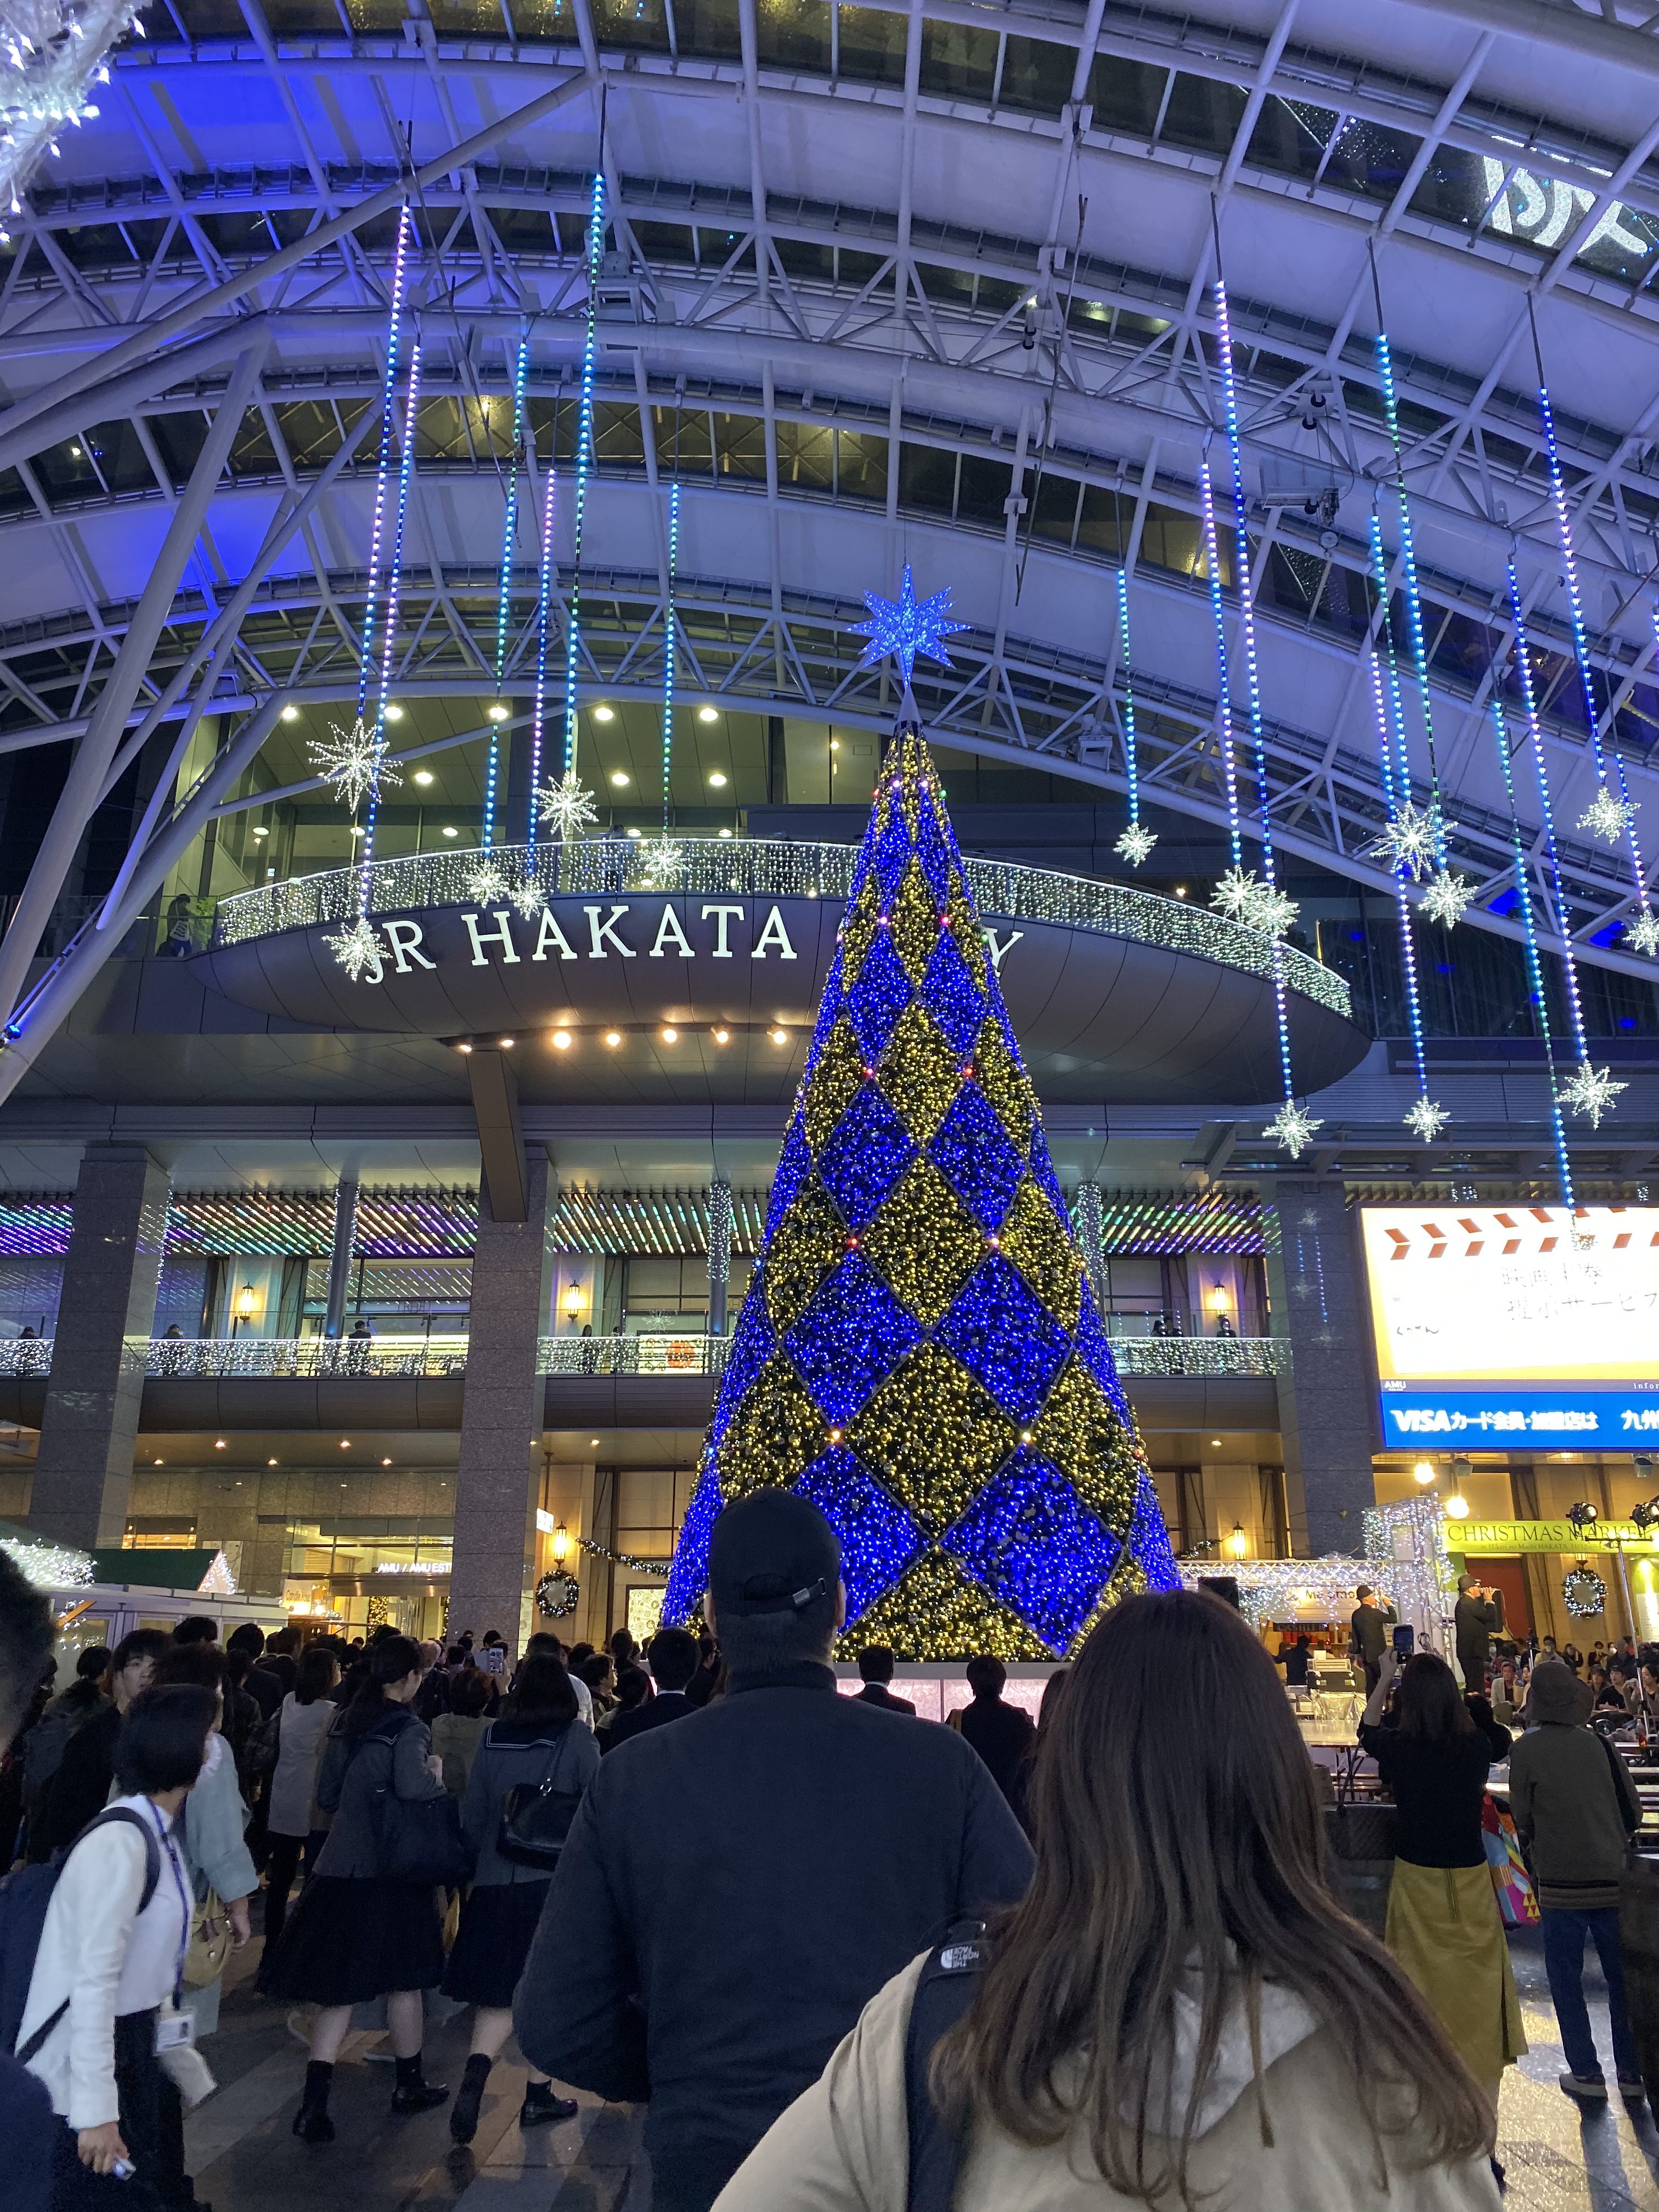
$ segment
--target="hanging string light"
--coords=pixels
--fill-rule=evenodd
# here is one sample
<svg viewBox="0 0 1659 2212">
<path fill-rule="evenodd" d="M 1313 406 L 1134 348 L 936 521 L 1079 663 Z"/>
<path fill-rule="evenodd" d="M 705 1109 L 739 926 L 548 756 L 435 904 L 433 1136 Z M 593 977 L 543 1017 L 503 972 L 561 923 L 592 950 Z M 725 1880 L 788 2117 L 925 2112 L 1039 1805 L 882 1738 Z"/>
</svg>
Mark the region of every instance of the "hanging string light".
<svg viewBox="0 0 1659 2212">
<path fill-rule="evenodd" d="M 661 785 L 662 811 L 660 838 L 646 844 L 641 856 L 645 874 L 652 883 L 667 884 L 678 878 L 684 859 L 684 847 L 670 835 L 672 757 L 677 634 L 676 587 L 681 487 L 676 480 L 670 488 L 661 742 Z"/>
<path fill-rule="evenodd" d="M 1273 978 L 1284 1105 L 1267 1132 L 1296 1158 L 1320 1124 L 1297 1105 L 1294 1095 L 1281 939 L 1298 909 L 1278 888 L 1271 825 L 1267 756 L 1255 629 L 1250 548 L 1242 462 L 1242 442 L 1224 282 L 1219 273 L 1219 244 L 1217 240 L 1218 274 L 1213 286 L 1219 375 L 1229 453 L 1234 520 L 1236 577 L 1240 608 L 1239 637 L 1244 660 L 1247 701 L 1255 768 L 1259 830 L 1261 845 L 1261 877 L 1259 883 L 1243 871 L 1236 853 L 1231 898 L 1224 879 L 1212 902 L 1250 925 L 1262 929 L 1273 941 Z"/>
<path fill-rule="evenodd" d="M 1559 1101 L 1575 1113 L 1583 1113 L 1599 1128 L 1601 1115 L 1612 1110 L 1616 1096 L 1628 1085 L 1612 1081 L 1609 1067 L 1595 1068 L 1589 1056 L 1572 946 L 1571 920 L 1565 890 L 1553 823 L 1543 735 L 1537 710 L 1531 663 L 1532 648 L 1527 631 L 1515 561 L 1511 556 L 1508 567 L 1508 586 L 1514 632 L 1516 660 L 1537 781 L 1559 929 L 1571 1028 L 1579 1065 L 1572 1077 L 1559 1088 Z"/>
<path fill-rule="evenodd" d="M 533 860 L 539 823 L 549 819 L 548 803 L 557 786 L 544 791 L 540 782 L 545 723 L 546 682 L 551 604 L 556 571 L 557 404 L 556 401 L 552 422 L 551 444 L 544 480 L 537 600 L 536 661 L 532 716 L 528 848 Z"/>
<path fill-rule="evenodd" d="M 563 773 L 568 781 L 575 772 L 578 730 L 577 692 L 580 657 L 580 596 L 581 550 L 588 477 L 593 464 L 593 390 L 595 369 L 597 300 L 605 234 L 605 185 L 602 173 L 595 171 L 586 240 L 587 295 L 582 374 L 574 462 L 574 491 L 573 514 L 573 568 L 567 644 Z"/>
<path fill-rule="evenodd" d="M 521 338 L 515 366 L 501 554 L 499 574 L 495 671 L 495 699 L 489 714 L 491 726 L 487 758 L 482 844 L 486 852 L 492 847 L 499 775 L 500 744 L 499 725 L 507 718 L 502 698 L 510 617 L 512 575 L 516 544 L 518 499 L 518 473 L 521 460 L 530 339 L 526 332 Z"/>
<path fill-rule="evenodd" d="M 1115 843 L 1114 850 L 1137 867 L 1145 861 L 1157 841 L 1156 835 L 1140 823 L 1134 692 L 1132 668 L 1127 572 L 1121 567 L 1115 575 L 1123 688 L 1122 727 L 1124 741 L 1129 817 L 1127 825 Z"/>
<path fill-rule="evenodd" d="M 1228 815 L 1230 848 L 1234 876 L 1243 876 L 1242 836 L 1231 729 L 1231 714 L 1224 615 L 1212 483 L 1206 444 L 1198 471 L 1201 530 L 1215 636 L 1218 668 L 1218 702 L 1215 727 Z"/>
<path fill-rule="evenodd" d="M 1494 691 L 1492 708 L 1497 748 L 1510 813 L 1515 884 L 1523 925 L 1529 983 L 1540 1034 L 1543 1044 L 1562 1199 L 1571 1215 L 1574 1203 L 1570 1163 L 1555 1070 L 1549 1015 L 1531 899 L 1530 881 L 1513 787 L 1511 760 L 1503 704 Z"/>
<path fill-rule="evenodd" d="M 385 737 L 397 635 L 406 520 L 415 455 L 421 352 L 418 338 L 410 351 L 397 505 L 386 594 L 379 683 L 374 726 L 374 746 L 381 762 L 368 791 L 362 845 L 359 903 L 360 916 L 367 915 L 380 794 L 383 781 L 394 781 L 384 765 Z"/>
<path fill-rule="evenodd" d="M 1382 778 L 1391 831 L 1398 829 L 1401 805 L 1410 801 L 1402 706 L 1387 592 L 1386 568 L 1379 517 L 1374 507 L 1370 520 L 1372 574 L 1378 598 L 1376 629 L 1370 647 L 1370 672 Z M 1425 1034 L 1410 906 L 1405 891 L 1409 864 L 1396 853 L 1391 862 L 1405 981 L 1418 1081 L 1418 1097 L 1404 1119 L 1423 1143 L 1433 1142 L 1451 1118 L 1428 1096 Z M 1386 691 L 1383 670 L 1385 649 L 1387 663 Z"/>
</svg>

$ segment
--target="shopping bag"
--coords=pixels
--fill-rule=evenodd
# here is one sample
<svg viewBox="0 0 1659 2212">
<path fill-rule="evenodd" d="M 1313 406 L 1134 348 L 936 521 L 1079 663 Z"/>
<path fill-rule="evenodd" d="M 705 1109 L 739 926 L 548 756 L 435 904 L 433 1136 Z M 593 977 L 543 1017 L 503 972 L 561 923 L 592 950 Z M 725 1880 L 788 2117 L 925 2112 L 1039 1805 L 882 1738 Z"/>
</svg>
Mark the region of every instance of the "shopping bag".
<svg viewBox="0 0 1659 2212">
<path fill-rule="evenodd" d="M 1483 1843 L 1503 1921 L 1508 1929 L 1539 1923 L 1540 1913 L 1534 1886 L 1524 1863 L 1512 1814 L 1487 1793 L 1483 1799 L 1482 1815 Z"/>
</svg>

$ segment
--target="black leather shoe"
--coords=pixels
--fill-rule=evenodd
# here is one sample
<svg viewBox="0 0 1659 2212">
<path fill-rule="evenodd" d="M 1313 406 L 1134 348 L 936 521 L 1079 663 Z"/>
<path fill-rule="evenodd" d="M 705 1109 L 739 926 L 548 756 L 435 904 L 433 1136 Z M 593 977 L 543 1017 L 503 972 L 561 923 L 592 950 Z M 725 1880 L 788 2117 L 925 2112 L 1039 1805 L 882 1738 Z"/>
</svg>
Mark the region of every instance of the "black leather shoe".
<svg viewBox="0 0 1659 2212">
<path fill-rule="evenodd" d="M 521 2128 L 552 2122 L 567 2120 L 575 2117 L 580 2108 L 576 2100 L 560 2097 L 553 2094 L 549 2084 L 532 2082 L 527 2085 L 518 2120 Z"/>
<path fill-rule="evenodd" d="M 394 2089 L 391 2109 L 394 2115 L 410 2115 L 435 2108 L 446 2101 L 450 2094 L 448 2086 L 422 2081 L 411 2085 L 399 2086 Z"/>
<path fill-rule="evenodd" d="M 325 2110 L 317 2110 L 302 2105 L 293 2123 L 293 2133 L 307 2143 L 317 2145 L 331 2142 L 335 2139 L 336 2130 L 333 2122 Z"/>
</svg>

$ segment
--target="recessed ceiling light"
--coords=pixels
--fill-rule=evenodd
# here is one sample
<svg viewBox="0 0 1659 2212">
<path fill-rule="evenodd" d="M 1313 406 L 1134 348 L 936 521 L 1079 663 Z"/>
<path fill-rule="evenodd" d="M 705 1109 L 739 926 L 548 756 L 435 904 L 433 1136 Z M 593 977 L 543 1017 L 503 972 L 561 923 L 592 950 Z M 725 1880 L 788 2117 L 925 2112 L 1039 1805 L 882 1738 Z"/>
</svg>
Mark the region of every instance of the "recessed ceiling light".
<svg viewBox="0 0 1659 2212">
<path fill-rule="evenodd" d="M 473 1047 L 471 1042 L 462 1042 L 457 1044 L 457 1050 L 463 1054 L 470 1054 L 473 1050 Z"/>
<path fill-rule="evenodd" d="M 493 723 L 505 722 L 509 717 L 509 709 L 504 703 L 495 702 L 487 709 L 487 719 Z"/>
<path fill-rule="evenodd" d="M 435 780 L 433 771 L 422 769 L 415 772 L 413 779 L 416 784 L 423 787 L 430 787 Z"/>
<path fill-rule="evenodd" d="M 404 711 L 401 706 L 394 702 L 387 705 L 384 711 L 384 719 L 388 722 L 400 722 L 404 717 Z"/>
<path fill-rule="evenodd" d="M 621 1034 L 614 1030 L 605 1032 L 605 1042 L 607 1046 L 613 1048 L 618 1047 L 623 1041 Z"/>
<path fill-rule="evenodd" d="M 252 835 L 257 840 L 261 840 L 268 837 L 269 832 L 265 827 L 256 826 L 252 830 Z"/>
<path fill-rule="evenodd" d="M 222 1450 L 227 1448 L 225 1438 L 216 1439 L 215 1449 Z"/>
<path fill-rule="evenodd" d="M 599 1444 L 600 1439 L 597 1437 L 590 1438 L 590 1448 L 598 1448 Z"/>
<path fill-rule="evenodd" d="M 699 710 L 698 720 L 703 724 L 712 724 L 719 719 L 718 710 L 711 705 L 705 705 Z"/>
<path fill-rule="evenodd" d="M 1222 1444 L 1222 1439 L 1218 1438 L 1212 1438 L 1211 1443 L 1212 1448 L 1220 1448 Z"/>
<path fill-rule="evenodd" d="M 154 1465 L 159 1467 L 164 1465 L 164 1462 L 161 1458 L 157 1458 L 153 1461 Z"/>
<path fill-rule="evenodd" d="M 268 1467 L 275 1467 L 278 1465 L 278 1462 L 276 1457 L 268 1458 L 267 1463 Z"/>
<path fill-rule="evenodd" d="M 719 1044 L 723 1045 L 729 1042 L 730 1033 L 727 1029 L 722 1027 L 714 1029 L 712 1034 L 715 1042 Z"/>
<path fill-rule="evenodd" d="M 678 1041 L 678 1030 L 672 1025 L 665 1025 L 660 1032 L 663 1042 L 672 1045 Z"/>
<path fill-rule="evenodd" d="M 787 1042 L 787 1033 L 783 1028 L 774 1028 L 770 1033 L 771 1041 L 775 1044 L 781 1045 Z"/>
<path fill-rule="evenodd" d="M 383 1457 L 381 1463 L 383 1467 L 388 1468 L 392 1465 L 392 1460 L 389 1457 Z"/>
<path fill-rule="evenodd" d="M 442 836 L 447 838 L 455 838 L 459 834 L 457 828 L 452 825 L 445 825 L 442 830 Z"/>
<path fill-rule="evenodd" d="M 630 780 L 628 773 L 620 769 L 611 771 L 609 780 L 612 786 L 619 788 L 626 787 Z"/>
<path fill-rule="evenodd" d="M 731 839 L 733 834 L 730 826 L 723 826 L 719 832 L 720 837 L 723 839 Z"/>
<path fill-rule="evenodd" d="M 572 1041 L 569 1032 L 563 1030 L 559 1030 L 553 1033 L 552 1042 L 556 1049 L 566 1050 L 569 1048 Z"/>
<path fill-rule="evenodd" d="M 831 738 L 830 747 L 832 752 L 838 751 L 840 747 L 840 740 Z"/>
<path fill-rule="evenodd" d="M 728 779 L 723 772 L 717 770 L 709 773 L 708 781 L 712 788 L 724 788 L 726 785 Z"/>
<path fill-rule="evenodd" d="M 1184 898 L 1188 896 L 1187 888 L 1184 884 L 1179 884 L 1174 888 L 1176 897 Z"/>
<path fill-rule="evenodd" d="M 300 710 L 296 706 L 289 704 L 282 708 L 281 718 L 284 722 L 290 723 L 299 719 Z"/>
<path fill-rule="evenodd" d="M 341 1439 L 340 1443 L 340 1449 L 347 1449 L 350 1448 L 350 1439 Z"/>
<path fill-rule="evenodd" d="M 501 1037 L 498 1042 L 501 1048 L 511 1048 L 514 1044 L 515 1039 L 509 1036 Z"/>
<path fill-rule="evenodd" d="M 637 840 L 641 837 L 641 832 L 638 827 L 629 827 L 626 833 L 629 838 Z"/>
<path fill-rule="evenodd" d="M 593 710 L 594 720 L 602 724 L 609 724 L 614 718 L 614 710 L 607 705 L 599 705 Z"/>
</svg>

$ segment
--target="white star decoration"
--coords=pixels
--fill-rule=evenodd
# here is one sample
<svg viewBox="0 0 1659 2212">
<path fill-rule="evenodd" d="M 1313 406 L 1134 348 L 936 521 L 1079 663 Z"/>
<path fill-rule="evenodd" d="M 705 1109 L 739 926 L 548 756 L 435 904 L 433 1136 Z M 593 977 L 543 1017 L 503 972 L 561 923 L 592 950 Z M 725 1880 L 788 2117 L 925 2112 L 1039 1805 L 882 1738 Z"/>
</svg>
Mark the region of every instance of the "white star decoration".
<svg viewBox="0 0 1659 2212">
<path fill-rule="evenodd" d="M 1421 1142 L 1429 1143 L 1434 1141 L 1452 1118 L 1438 1105 L 1424 1096 L 1418 1099 L 1404 1118 Z"/>
<path fill-rule="evenodd" d="M 1578 817 L 1577 826 L 1600 836 L 1610 844 L 1617 844 L 1631 825 L 1637 810 L 1633 803 L 1618 798 L 1604 782 L 1599 787 L 1595 797 L 1585 811 Z"/>
<path fill-rule="evenodd" d="M 468 896 L 481 907 L 493 906 L 506 897 L 509 888 L 507 879 L 500 868 L 493 863 L 487 862 L 477 869 L 468 877 L 465 886 Z"/>
<path fill-rule="evenodd" d="M 1613 1111 L 1615 1097 L 1629 1085 L 1612 1079 L 1610 1067 L 1596 1068 L 1586 1059 L 1570 1080 L 1560 1087 L 1557 1097 L 1572 1113 L 1587 1116 L 1597 1128 L 1604 1113 Z"/>
<path fill-rule="evenodd" d="M 945 637 L 968 629 L 970 625 L 950 618 L 951 591 L 948 587 L 920 602 L 915 599 L 911 567 L 907 562 L 902 573 L 900 594 L 896 600 L 886 600 L 875 592 L 864 593 L 870 620 L 848 626 L 851 633 L 866 638 L 860 666 L 872 667 L 890 654 L 899 660 L 907 685 L 910 679 L 915 659 L 919 653 L 948 669 L 954 665 L 942 646 Z"/>
<path fill-rule="evenodd" d="M 544 910 L 547 902 L 545 891 L 540 883 L 532 877 L 520 883 L 510 893 L 510 904 L 524 919 L 530 920 Z"/>
<path fill-rule="evenodd" d="M 1246 917 L 1249 925 L 1276 939 L 1284 935 L 1299 911 L 1298 904 L 1270 884 L 1262 883 Z"/>
<path fill-rule="evenodd" d="M 378 985 L 384 978 L 384 962 L 378 929 L 366 917 L 359 916 L 339 933 L 327 936 L 325 939 L 338 963 L 353 981 L 367 981 Z"/>
<path fill-rule="evenodd" d="M 1385 858 L 1395 873 L 1408 872 L 1413 881 L 1420 880 L 1425 872 L 1434 866 L 1443 849 L 1445 838 L 1456 825 L 1442 820 L 1437 805 L 1421 811 L 1408 799 L 1376 841 L 1364 849 L 1368 857 Z"/>
<path fill-rule="evenodd" d="M 389 766 L 387 741 L 359 717 L 349 732 L 331 724 L 331 738 L 310 740 L 307 750 L 323 781 L 333 785 L 341 801 L 355 813 L 367 796 L 377 795 L 381 784 L 400 785 L 403 778 Z"/>
<path fill-rule="evenodd" d="M 1227 871 L 1217 884 L 1211 898 L 1212 906 L 1230 919 L 1240 921 L 1247 921 L 1256 899 L 1263 888 L 1253 872 L 1236 866 Z"/>
<path fill-rule="evenodd" d="M 653 885 L 664 886 L 678 876 L 684 864 L 684 847 L 665 833 L 661 837 L 642 844 L 639 851 L 639 861 L 642 877 Z"/>
<path fill-rule="evenodd" d="M 1632 951 L 1650 957 L 1659 953 L 1659 918 L 1645 908 L 1640 915 L 1625 924 L 1624 941 Z"/>
<path fill-rule="evenodd" d="M 540 822 L 551 827 L 556 836 L 568 842 L 582 835 L 597 823 L 597 809 L 593 794 L 581 785 L 574 769 L 559 782 L 539 787 L 536 793 Z"/>
<path fill-rule="evenodd" d="M 1442 866 L 1429 882 L 1421 902 L 1422 911 L 1430 921 L 1449 927 L 1455 925 L 1474 898 L 1474 888 L 1465 878 Z"/>
<path fill-rule="evenodd" d="M 1115 842 L 1114 850 L 1133 866 L 1138 866 L 1145 861 L 1157 842 L 1157 836 L 1138 823 L 1128 824 Z"/>
<path fill-rule="evenodd" d="M 1304 1109 L 1288 1099 L 1274 1118 L 1265 1126 L 1263 1135 L 1273 1139 L 1295 1159 L 1310 1145 L 1315 1132 L 1323 1125 L 1323 1120 L 1309 1115 Z"/>
</svg>

